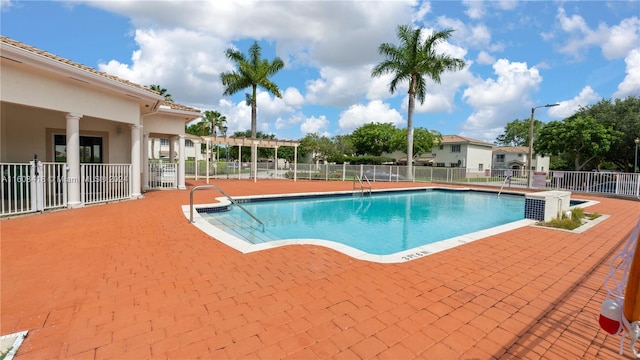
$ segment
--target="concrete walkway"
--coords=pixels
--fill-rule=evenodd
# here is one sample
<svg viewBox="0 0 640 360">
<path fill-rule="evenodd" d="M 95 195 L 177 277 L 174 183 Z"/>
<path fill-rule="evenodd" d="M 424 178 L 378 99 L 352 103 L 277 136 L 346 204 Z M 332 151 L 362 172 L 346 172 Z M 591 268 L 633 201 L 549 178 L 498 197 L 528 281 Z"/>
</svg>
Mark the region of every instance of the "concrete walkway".
<svg viewBox="0 0 640 360">
<path fill-rule="evenodd" d="M 518 229 L 405 263 L 382 264 L 359 261 L 327 248 L 305 245 L 288 246 L 244 255 L 205 235 L 185 220 L 180 207 L 189 201 L 189 191 L 159 191 L 146 193 L 145 199 L 1 220 L 1 335 L 26 330 L 30 331 L 15 358 L 19 359 L 196 359 L 200 358 L 293 359 L 336 358 L 365 359 L 622 359 L 618 352 L 619 337 L 608 335 L 597 326 L 600 306 L 607 293 L 602 285 L 610 262 L 640 217 L 640 202 L 591 197 L 601 202 L 586 210 L 612 216 L 583 234 L 532 227 Z M 232 195 L 317 191 L 352 190 L 351 182 L 218 180 L 214 183 Z M 220 195 L 214 191 L 196 192 L 196 202 L 205 203 Z M 374 183 L 374 188 L 425 185 Z"/>
</svg>

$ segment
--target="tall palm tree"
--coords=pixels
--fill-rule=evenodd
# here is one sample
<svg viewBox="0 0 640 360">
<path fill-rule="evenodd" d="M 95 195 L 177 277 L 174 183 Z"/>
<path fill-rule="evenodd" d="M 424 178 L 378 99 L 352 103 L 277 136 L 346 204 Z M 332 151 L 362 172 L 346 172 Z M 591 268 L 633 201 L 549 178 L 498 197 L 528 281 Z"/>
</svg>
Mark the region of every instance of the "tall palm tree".
<svg viewBox="0 0 640 360">
<path fill-rule="evenodd" d="M 251 137 L 255 139 L 257 130 L 257 106 L 256 102 L 257 88 L 260 87 L 276 97 L 281 98 L 282 94 L 278 86 L 268 79 L 284 67 L 284 62 L 278 57 L 274 58 L 272 62 L 261 58 L 261 48 L 256 41 L 249 49 L 248 54 L 248 58 L 238 50 L 232 48 L 228 48 L 225 53 L 226 57 L 236 64 L 237 71 L 221 73 L 221 80 L 225 88 L 223 95 L 232 95 L 246 88 L 251 87 L 252 93 L 246 95 L 246 104 L 251 106 Z M 257 159 L 257 148 L 252 146 L 251 158 L 252 162 L 252 174 L 254 176 Z"/>
<path fill-rule="evenodd" d="M 214 129 L 218 129 L 220 132 L 224 132 L 223 127 L 227 121 L 226 117 L 222 115 L 217 111 L 208 110 L 203 112 L 202 119 L 202 133 L 208 135 L 214 134 Z"/>
<path fill-rule="evenodd" d="M 150 89 L 157 92 L 165 98 L 165 101 L 172 102 L 173 102 L 173 100 L 171 96 L 172 95 L 167 92 L 167 89 L 161 87 L 161 86 L 157 84 L 148 85 Z M 154 153 L 155 155 L 155 138 L 151 143 L 151 158 L 153 159 L 155 158 Z"/>
<path fill-rule="evenodd" d="M 150 89 L 160 93 L 160 95 L 164 96 L 165 100 L 171 102 L 173 102 L 173 100 L 171 96 L 172 95 L 167 92 L 167 89 L 161 87 L 160 85 L 155 84 L 149 86 Z"/>
<path fill-rule="evenodd" d="M 393 94 L 400 82 L 409 80 L 408 101 L 407 136 L 407 178 L 413 179 L 413 117 L 416 96 L 423 105 L 426 95 L 426 77 L 430 78 L 436 83 L 440 84 L 442 72 L 449 70 L 459 70 L 465 67 L 465 62 L 461 59 L 455 58 L 445 54 L 440 54 L 435 51 L 438 44 L 449 39 L 454 30 L 449 29 L 432 33 L 422 43 L 422 28 L 413 28 L 409 25 L 399 25 L 396 32 L 401 44 L 397 46 L 389 43 L 384 43 L 379 46 L 378 52 L 387 58 L 374 67 L 371 74 L 376 77 L 392 72 L 394 76 L 389 85 L 389 90 Z"/>
</svg>

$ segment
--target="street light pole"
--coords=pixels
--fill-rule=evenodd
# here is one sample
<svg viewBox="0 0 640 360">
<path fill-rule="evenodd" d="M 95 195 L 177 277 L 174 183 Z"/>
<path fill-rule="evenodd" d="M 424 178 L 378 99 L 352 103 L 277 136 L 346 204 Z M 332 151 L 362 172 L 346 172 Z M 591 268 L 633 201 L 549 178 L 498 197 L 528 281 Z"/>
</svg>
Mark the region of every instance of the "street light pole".
<svg viewBox="0 0 640 360">
<path fill-rule="evenodd" d="M 227 132 L 228 128 L 226 125 L 222 127 L 223 133 L 224 138 L 225 136 L 226 154 L 226 166 L 227 180 L 229 177 L 229 146 L 227 140 Z"/>
<path fill-rule="evenodd" d="M 530 127 L 529 132 L 529 146 L 527 164 L 527 187 L 532 187 L 531 181 L 532 161 L 533 147 L 534 125 L 534 120 L 535 122 L 534 115 L 536 108 L 559 106 L 558 102 L 553 104 L 548 104 L 530 108 L 531 109 Z"/>
<path fill-rule="evenodd" d="M 635 145 L 635 152 L 634 169 L 634 173 L 637 172 L 638 172 L 638 147 L 640 143 L 640 138 L 636 138 L 634 141 Z"/>
</svg>

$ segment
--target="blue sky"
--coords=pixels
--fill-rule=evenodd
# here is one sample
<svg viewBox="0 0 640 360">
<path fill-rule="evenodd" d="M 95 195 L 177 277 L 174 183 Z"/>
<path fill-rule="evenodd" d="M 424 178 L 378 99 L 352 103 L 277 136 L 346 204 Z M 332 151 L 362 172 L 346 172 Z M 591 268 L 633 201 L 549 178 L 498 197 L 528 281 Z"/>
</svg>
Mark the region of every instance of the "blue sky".
<svg viewBox="0 0 640 360">
<path fill-rule="evenodd" d="M 266 1 L 1 1 L 0 30 L 3 35 L 52 53 L 143 85 L 158 84 L 167 89 L 176 102 L 203 110 L 217 110 L 227 117 L 230 132 L 250 129 L 250 108 L 244 104 L 244 91 L 231 97 L 224 97 L 219 73 L 234 69 L 224 56 L 225 48 L 236 47 L 244 53 L 254 41 L 259 41 L 265 58 L 281 57 L 286 67 L 271 79 L 283 90 L 281 100 L 261 91 L 258 96 L 258 129 L 282 139 L 299 139 L 309 132 L 330 136 L 350 133 L 356 128 L 369 122 L 390 122 L 405 128 L 407 113 L 406 83 L 394 95 L 388 91 L 389 77 L 371 78 L 370 69 L 382 60 L 376 49 L 383 42 L 397 43 L 395 31 L 398 24 L 421 26 L 427 34 L 432 30 L 455 29 L 454 36 L 438 50 L 463 59 L 468 65 L 461 71 L 443 74 L 441 84 L 429 82 L 426 101 L 415 110 L 414 125 L 449 135 L 455 134 L 492 142 L 509 121 L 530 117 L 531 107 L 558 102 L 558 107 L 536 109 L 536 117 L 542 121 L 559 120 L 571 115 L 579 108 L 606 99 L 640 95 L 640 1 L 628 1 Z"/>
</svg>

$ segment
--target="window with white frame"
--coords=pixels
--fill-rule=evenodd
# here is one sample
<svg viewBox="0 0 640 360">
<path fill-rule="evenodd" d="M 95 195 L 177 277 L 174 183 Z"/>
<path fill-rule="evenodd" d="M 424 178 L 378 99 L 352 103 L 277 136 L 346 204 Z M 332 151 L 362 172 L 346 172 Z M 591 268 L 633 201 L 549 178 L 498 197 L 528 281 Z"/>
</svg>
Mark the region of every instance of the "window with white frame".
<svg viewBox="0 0 640 360">
<path fill-rule="evenodd" d="M 505 154 L 496 154 L 496 162 L 501 163 L 505 162 Z"/>
<path fill-rule="evenodd" d="M 456 153 L 462 152 L 461 151 L 461 145 L 459 144 L 455 144 L 457 145 L 451 145 L 451 152 Z"/>
</svg>

